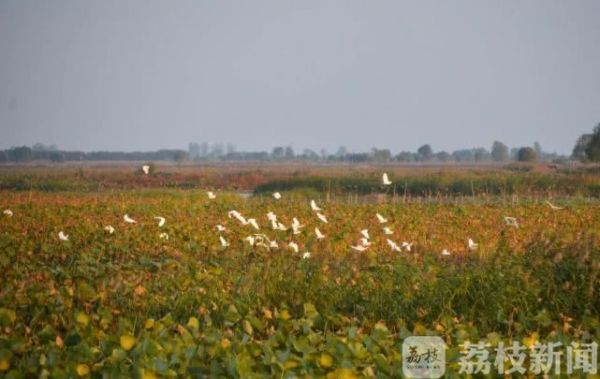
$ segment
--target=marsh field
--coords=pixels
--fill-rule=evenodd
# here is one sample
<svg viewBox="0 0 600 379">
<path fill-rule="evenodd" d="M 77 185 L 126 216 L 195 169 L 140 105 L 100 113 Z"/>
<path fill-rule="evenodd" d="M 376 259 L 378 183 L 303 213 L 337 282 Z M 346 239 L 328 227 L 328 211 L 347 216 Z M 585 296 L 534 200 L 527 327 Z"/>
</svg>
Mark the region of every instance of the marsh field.
<svg viewBox="0 0 600 379">
<path fill-rule="evenodd" d="M 446 344 L 446 377 L 464 377 L 459 360 L 466 343 L 487 342 L 491 348 L 516 341 L 529 348 L 549 341 L 566 345 L 600 340 L 600 168 L 593 166 L 512 165 L 506 166 L 362 166 L 281 164 L 261 165 L 151 165 L 147 175 L 134 163 L 117 165 L 0 167 L 0 311 L 0 378 L 51 377 L 168 377 L 301 378 L 402 377 L 402 341 L 409 336 L 440 336 Z M 387 172 L 393 185 L 381 185 L 381 173 Z M 584 377 L 588 374 L 575 370 L 571 376 Z M 493 371 L 478 376 L 501 376 Z"/>
</svg>

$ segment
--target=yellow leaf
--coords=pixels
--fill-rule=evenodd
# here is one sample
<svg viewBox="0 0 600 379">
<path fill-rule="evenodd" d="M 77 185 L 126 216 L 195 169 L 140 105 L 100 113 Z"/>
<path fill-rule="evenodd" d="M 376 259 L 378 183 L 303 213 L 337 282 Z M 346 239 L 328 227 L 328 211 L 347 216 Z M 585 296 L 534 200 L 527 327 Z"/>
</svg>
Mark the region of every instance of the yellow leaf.
<svg viewBox="0 0 600 379">
<path fill-rule="evenodd" d="M 151 318 L 146 320 L 144 326 L 146 330 L 153 328 L 154 324 L 155 324 L 155 320 Z"/>
<path fill-rule="evenodd" d="M 90 370 L 89 366 L 86 364 L 78 364 L 76 368 L 77 374 L 81 377 L 85 376 L 89 374 Z"/>
<path fill-rule="evenodd" d="M 128 351 L 132 349 L 136 343 L 136 338 L 130 335 L 122 335 L 120 338 L 120 344 L 122 348 L 126 351 Z"/>
<path fill-rule="evenodd" d="M 142 370 L 141 377 L 143 379 L 155 379 L 158 377 L 152 371 Z"/>
<path fill-rule="evenodd" d="M 79 312 L 76 317 L 76 321 L 79 325 L 80 324 L 85 327 L 86 326 L 89 324 L 90 319 L 88 315 L 82 312 Z"/>
<path fill-rule="evenodd" d="M 199 320 L 195 317 L 190 317 L 187 324 L 187 327 L 194 330 L 198 330 L 200 325 L 199 324 Z"/>
<path fill-rule="evenodd" d="M 288 310 L 282 310 L 280 313 L 280 315 L 281 319 L 285 320 L 289 320 L 291 317 Z"/>
</svg>

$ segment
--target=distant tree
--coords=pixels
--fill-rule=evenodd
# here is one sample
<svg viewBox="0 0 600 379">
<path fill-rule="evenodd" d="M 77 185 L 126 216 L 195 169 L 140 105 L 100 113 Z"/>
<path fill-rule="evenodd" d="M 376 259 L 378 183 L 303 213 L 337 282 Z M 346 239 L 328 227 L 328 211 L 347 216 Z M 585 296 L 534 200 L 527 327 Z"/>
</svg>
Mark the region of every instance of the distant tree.
<svg viewBox="0 0 600 379">
<path fill-rule="evenodd" d="M 372 148 L 371 153 L 372 159 L 376 162 L 386 162 L 390 161 L 392 156 L 390 150 L 388 149 L 382 149 Z"/>
<path fill-rule="evenodd" d="M 65 161 L 65 155 L 63 152 L 59 151 L 50 151 L 48 156 L 50 160 L 51 161 L 56 163 Z"/>
<path fill-rule="evenodd" d="M 26 146 L 21 146 L 23 147 L 16 147 L 12 149 L 12 153 L 13 159 L 17 162 L 24 162 L 31 161 L 33 158 L 33 154 L 32 149 Z"/>
<path fill-rule="evenodd" d="M 417 153 L 419 157 L 419 160 L 425 161 L 429 161 L 432 159 L 433 155 L 433 151 L 430 145 L 426 144 L 418 148 Z"/>
<path fill-rule="evenodd" d="M 480 162 L 487 161 L 491 159 L 491 155 L 489 151 L 488 150 L 482 147 L 478 147 L 480 148 L 474 148 L 473 151 L 473 157 L 476 162 Z"/>
<path fill-rule="evenodd" d="M 344 146 L 340 146 L 337 151 L 335 155 L 336 155 L 336 158 L 341 159 L 343 159 L 348 153 L 348 151 L 346 147 Z"/>
<path fill-rule="evenodd" d="M 406 151 L 403 151 L 401 152 L 395 156 L 395 160 L 401 162 L 412 162 L 416 160 L 416 156 L 414 153 Z"/>
<path fill-rule="evenodd" d="M 443 151 L 436 153 L 435 156 L 436 159 L 442 162 L 446 162 L 451 160 L 452 158 L 451 154 L 445 151 Z"/>
<path fill-rule="evenodd" d="M 592 139 L 593 134 L 582 134 L 577 140 L 572 152 L 572 158 L 581 161 L 587 160 L 586 149 Z"/>
<path fill-rule="evenodd" d="M 188 154 L 188 153 L 182 150 L 178 150 L 174 152 L 173 156 L 173 160 L 179 163 L 188 160 L 189 155 Z"/>
<path fill-rule="evenodd" d="M 472 150 L 468 149 L 461 149 L 463 150 L 458 150 L 453 152 L 452 155 L 453 159 L 458 162 L 472 161 L 474 159 Z"/>
<path fill-rule="evenodd" d="M 543 150 L 540 143 L 536 141 L 534 143 L 534 149 L 538 157 L 541 157 L 543 154 Z"/>
<path fill-rule="evenodd" d="M 519 149 L 518 154 L 518 161 L 523 162 L 532 162 L 536 160 L 537 159 L 537 155 L 535 149 L 531 147 L 523 147 Z"/>
<path fill-rule="evenodd" d="M 321 148 L 320 150 L 320 154 L 321 158 L 325 160 L 326 159 L 328 158 L 328 152 L 326 148 Z"/>
<path fill-rule="evenodd" d="M 494 141 L 493 144 L 491 154 L 494 161 L 500 162 L 508 160 L 509 156 L 509 151 L 508 146 L 503 143 L 499 141 Z"/>
<path fill-rule="evenodd" d="M 271 155 L 272 158 L 275 159 L 280 159 L 284 157 L 285 151 L 283 147 L 278 146 L 278 147 L 273 148 Z"/>
<path fill-rule="evenodd" d="M 1 150 L 0 153 L 0 163 L 3 163 L 8 161 L 9 159 L 7 152 L 3 150 Z"/>
<path fill-rule="evenodd" d="M 312 160 L 318 160 L 319 156 L 314 150 L 310 149 L 304 149 L 301 157 L 303 158 L 301 159 Z"/>
<path fill-rule="evenodd" d="M 590 160 L 596 162 L 600 161 L 600 122 L 594 129 L 590 139 L 586 146 L 585 151 L 586 157 Z"/>
<path fill-rule="evenodd" d="M 194 160 L 200 158 L 200 146 L 198 143 L 194 142 L 188 144 L 188 152 L 190 159 Z"/>
<path fill-rule="evenodd" d="M 293 148 L 290 146 L 286 146 L 284 154 L 285 158 L 289 160 L 294 159 L 295 155 Z"/>
</svg>

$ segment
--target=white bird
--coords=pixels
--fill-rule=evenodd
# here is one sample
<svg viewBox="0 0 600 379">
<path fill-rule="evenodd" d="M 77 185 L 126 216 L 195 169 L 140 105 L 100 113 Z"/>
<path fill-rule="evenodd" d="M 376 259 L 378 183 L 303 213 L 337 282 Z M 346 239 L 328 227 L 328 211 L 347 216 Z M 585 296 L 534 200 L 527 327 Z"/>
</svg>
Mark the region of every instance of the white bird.
<svg viewBox="0 0 600 379">
<path fill-rule="evenodd" d="M 393 241 L 389 239 L 386 239 L 387 244 L 390 246 L 391 250 L 397 252 L 401 252 L 401 248 Z"/>
<path fill-rule="evenodd" d="M 548 201 L 545 201 L 545 203 L 549 206 L 550 206 L 551 209 L 556 211 L 557 210 L 561 210 L 565 208 L 561 207 L 555 205 Z"/>
<path fill-rule="evenodd" d="M 165 224 L 166 220 L 165 218 L 160 216 L 157 216 L 153 218 L 157 220 L 158 220 L 158 227 L 162 227 Z"/>
<path fill-rule="evenodd" d="M 150 166 L 148 165 L 143 165 L 142 168 L 143 173 L 146 175 L 148 175 L 150 171 Z"/>
<path fill-rule="evenodd" d="M 67 241 L 69 240 L 69 236 L 63 233 L 65 232 L 61 231 L 58 234 L 59 239 L 62 241 Z"/>
<path fill-rule="evenodd" d="M 311 253 L 309 252 L 305 252 L 304 254 L 303 252 L 302 258 L 305 259 L 309 259 L 311 257 Z"/>
<path fill-rule="evenodd" d="M 316 202 L 313 200 L 311 200 L 310 203 L 311 209 L 314 211 L 319 211 L 323 210 L 321 208 L 317 206 Z"/>
<path fill-rule="evenodd" d="M 315 233 L 318 240 L 321 240 L 325 238 L 325 235 L 323 234 L 322 233 L 318 228 L 315 228 Z"/>
<path fill-rule="evenodd" d="M 161 234 L 160 232 L 159 238 L 163 240 L 169 240 L 169 235 L 167 233 L 163 232 Z"/>
<path fill-rule="evenodd" d="M 237 217 L 241 215 L 237 210 L 230 210 L 228 213 L 228 217 L 230 218 L 235 217 Z"/>
<path fill-rule="evenodd" d="M 12 210 L 8 209 L 5 209 L 3 212 L 3 214 L 9 217 L 12 217 L 13 215 L 13 214 Z"/>
<path fill-rule="evenodd" d="M 293 234 L 300 234 L 300 228 L 304 227 L 304 225 L 301 225 L 298 219 L 294 217 L 292 220 L 292 224 Z"/>
<path fill-rule="evenodd" d="M 207 191 L 207 196 L 209 200 L 211 200 L 216 199 L 216 195 L 211 191 Z"/>
<path fill-rule="evenodd" d="M 506 225 L 511 226 L 518 228 L 519 226 L 518 222 L 516 218 L 512 217 L 505 216 L 504 219 Z"/>
<path fill-rule="evenodd" d="M 249 236 L 244 239 L 246 241 L 252 246 L 255 244 L 255 238 L 253 236 Z"/>
<path fill-rule="evenodd" d="M 243 225 L 248 225 L 249 223 L 249 221 L 244 217 L 240 214 L 239 213 L 233 216 Z"/>
<path fill-rule="evenodd" d="M 229 243 L 221 236 L 219 236 L 219 239 L 222 247 L 228 247 L 229 245 Z"/>
<path fill-rule="evenodd" d="M 277 221 L 277 216 L 271 211 L 270 210 L 267 214 L 267 219 L 272 222 Z"/>
<path fill-rule="evenodd" d="M 226 231 L 226 228 L 222 225 L 218 224 L 217 226 L 216 224 L 216 228 L 218 232 L 222 232 Z"/>
<path fill-rule="evenodd" d="M 370 239 L 368 229 L 364 229 L 360 231 L 361 234 L 364 238 L 369 239 Z"/>
<path fill-rule="evenodd" d="M 478 246 L 478 244 L 474 242 L 470 237 L 468 240 L 468 248 L 470 251 L 474 251 L 477 250 Z"/>
<path fill-rule="evenodd" d="M 368 239 L 363 237 L 363 238 L 360 239 L 361 245 L 367 247 L 371 245 L 371 244 Z"/>
<path fill-rule="evenodd" d="M 260 228 L 257 222 L 254 218 L 251 218 L 247 220 L 248 224 L 250 224 L 254 229 L 259 230 L 260 230 Z"/>
<path fill-rule="evenodd" d="M 387 186 L 392 184 L 392 182 L 390 181 L 387 173 L 383 173 L 382 178 L 382 182 L 384 186 Z"/>
<path fill-rule="evenodd" d="M 379 222 L 380 223 L 382 224 L 388 222 L 388 219 L 384 218 L 381 214 L 377 213 L 376 212 L 376 216 Z"/>
<path fill-rule="evenodd" d="M 280 222 L 277 222 L 275 230 L 285 231 L 289 230 L 285 227 L 285 225 Z"/>
<path fill-rule="evenodd" d="M 401 244 L 402 249 L 403 248 L 404 248 L 409 252 L 410 252 L 412 247 L 413 243 L 409 243 L 405 241 Z"/>
<path fill-rule="evenodd" d="M 443 251 L 441 253 L 442 256 L 449 256 L 451 255 L 451 251 L 450 253 L 447 249 L 443 249 Z"/>
<path fill-rule="evenodd" d="M 356 251 L 362 252 L 366 250 L 368 248 L 362 245 L 358 245 L 356 246 L 351 246 L 351 250 L 352 249 Z"/>
<path fill-rule="evenodd" d="M 387 235 L 392 235 L 393 233 L 393 231 L 388 227 L 384 227 L 383 230 L 384 234 Z"/>
<path fill-rule="evenodd" d="M 318 212 L 317 211 L 316 215 L 318 219 L 324 223 L 328 223 L 328 221 L 325 215 L 322 214 Z"/>
<path fill-rule="evenodd" d="M 281 194 L 279 192 L 275 192 L 271 195 L 277 200 L 280 200 L 281 198 Z"/>
<path fill-rule="evenodd" d="M 126 213 L 123 217 L 123 219 L 126 223 L 133 224 L 137 223 L 138 222 L 133 219 L 127 214 Z"/>
<path fill-rule="evenodd" d="M 269 247 L 272 248 L 279 248 L 279 246 L 277 242 L 278 241 L 273 240 L 269 242 Z"/>
<path fill-rule="evenodd" d="M 296 253 L 298 253 L 299 249 L 298 245 L 296 244 L 298 243 L 293 242 L 289 242 L 288 245 L 288 247 L 294 251 Z"/>
<path fill-rule="evenodd" d="M 115 230 L 111 225 L 109 225 L 104 227 L 104 230 L 110 234 L 113 234 Z"/>
</svg>

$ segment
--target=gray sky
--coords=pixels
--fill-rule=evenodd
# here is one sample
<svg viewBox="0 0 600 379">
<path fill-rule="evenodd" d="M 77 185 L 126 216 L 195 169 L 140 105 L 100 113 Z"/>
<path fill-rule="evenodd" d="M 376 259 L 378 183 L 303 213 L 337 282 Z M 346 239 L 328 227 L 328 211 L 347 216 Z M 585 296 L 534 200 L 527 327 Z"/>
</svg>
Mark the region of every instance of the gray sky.
<svg viewBox="0 0 600 379">
<path fill-rule="evenodd" d="M 437 150 L 490 145 L 495 138 L 515 147 L 539 140 L 546 151 L 570 152 L 577 136 L 590 131 L 600 120 L 600 0 L 398 1 L 236 1 L 0 0 L 0 148 L 41 142 L 67 149 L 145 150 L 174 147 L 186 148 L 189 141 L 233 143 L 241 150 L 270 149 L 276 145 L 335 150 L 340 144 L 358 152 L 376 146 L 399 150 L 413 150 L 427 142 Z"/>
</svg>

